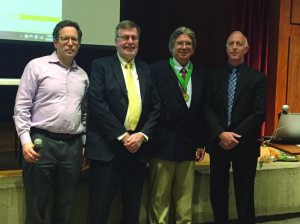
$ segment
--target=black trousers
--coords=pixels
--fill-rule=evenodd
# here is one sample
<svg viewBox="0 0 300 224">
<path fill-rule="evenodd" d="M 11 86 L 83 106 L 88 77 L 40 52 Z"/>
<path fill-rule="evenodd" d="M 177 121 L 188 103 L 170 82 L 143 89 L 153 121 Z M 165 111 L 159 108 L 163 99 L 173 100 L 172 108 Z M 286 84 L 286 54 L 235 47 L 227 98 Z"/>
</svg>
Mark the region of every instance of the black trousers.
<svg viewBox="0 0 300 224">
<path fill-rule="evenodd" d="M 53 204 L 51 220 L 52 224 L 71 224 L 72 207 L 75 194 L 81 172 L 82 154 L 82 141 L 80 136 L 66 139 L 53 138 L 45 135 L 37 131 L 32 134 L 33 141 L 37 138 L 42 139 L 42 146 L 39 152 L 41 156 L 36 164 L 23 161 L 23 179 L 25 191 L 26 209 L 26 224 L 45 224 L 45 215 L 49 197 L 51 190 L 53 193 Z"/>
<path fill-rule="evenodd" d="M 257 163 L 257 157 L 245 157 L 239 156 L 226 152 L 215 155 L 210 155 L 210 199 L 216 224 L 229 224 L 228 210 L 229 196 L 229 170 L 232 163 L 233 174 L 233 178 L 237 212 L 239 224 L 255 224 L 254 192 L 254 186 Z"/>
<path fill-rule="evenodd" d="M 112 160 L 107 162 L 104 161 L 90 160 L 89 181 L 89 201 L 87 221 L 88 224 L 106 224 L 108 220 L 111 204 L 118 189 L 121 190 L 123 209 L 123 224 L 139 224 L 139 215 L 141 203 L 141 197 L 143 189 L 144 178 L 146 173 L 146 165 L 139 160 L 135 154 L 131 154 L 124 148 L 115 155 L 115 156 Z"/>
</svg>

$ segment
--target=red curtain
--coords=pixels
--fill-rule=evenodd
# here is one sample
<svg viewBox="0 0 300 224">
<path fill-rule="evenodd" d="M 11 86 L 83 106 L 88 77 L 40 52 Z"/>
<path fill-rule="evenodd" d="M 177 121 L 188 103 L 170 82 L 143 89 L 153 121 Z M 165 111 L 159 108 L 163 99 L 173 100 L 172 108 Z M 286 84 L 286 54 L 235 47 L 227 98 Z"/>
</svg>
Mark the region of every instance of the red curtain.
<svg viewBox="0 0 300 224">
<path fill-rule="evenodd" d="M 248 39 L 249 46 L 250 46 L 248 54 L 247 53 L 245 62 L 249 65 L 267 73 L 268 41 L 267 16 L 267 8 L 268 0 L 233 0 L 233 11 L 231 25 L 231 31 L 239 30 L 245 34 Z"/>
<path fill-rule="evenodd" d="M 253 67 L 258 69 L 259 71 L 263 71 L 267 74 L 268 43 L 267 13 L 267 8 L 268 0 L 233 0 L 233 11 L 231 25 L 231 31 L 238 30 L 244 33 L 248 40 L 249 46 L 249 51 L 245 58 L 245 62 L 249 65 Z M 262 128 L 262 137 L 265 133 L 265 123 Z"/>
</svg>

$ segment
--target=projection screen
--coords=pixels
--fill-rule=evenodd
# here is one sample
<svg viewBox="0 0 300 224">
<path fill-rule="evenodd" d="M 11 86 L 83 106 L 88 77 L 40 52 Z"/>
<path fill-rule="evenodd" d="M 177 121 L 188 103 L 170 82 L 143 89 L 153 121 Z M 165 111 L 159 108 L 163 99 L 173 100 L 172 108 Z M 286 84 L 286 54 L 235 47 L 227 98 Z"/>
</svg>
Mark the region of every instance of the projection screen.
<svg viewBox="0 0 300 224">
<path fill-rule="evenodd" d="M 52 31 L 57 22 L 63 19 L 70 19 L 78 22 L 83 32 L 82 44 L 96 45 L 113 46 L 114 44 L 114 29 L 120 19 L 120 0 L 38 0 L 0 0 L 0 40 L 14 40 L 27 41 L 52 42 Z"/>
</svg>

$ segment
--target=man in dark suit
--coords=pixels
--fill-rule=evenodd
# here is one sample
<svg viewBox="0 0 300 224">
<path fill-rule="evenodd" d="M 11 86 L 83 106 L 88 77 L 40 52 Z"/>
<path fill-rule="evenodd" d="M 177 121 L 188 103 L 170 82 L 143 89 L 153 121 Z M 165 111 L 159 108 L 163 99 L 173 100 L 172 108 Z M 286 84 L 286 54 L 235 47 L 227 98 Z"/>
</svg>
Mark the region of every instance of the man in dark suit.
<svg viewBox="0 0 300 224">
<path fill-rule="evenodd" d="M 260 146 L 261 126 L 265 119 L 266 101 L 266 75 L 244 64 L 244 56 L 248 50 L 248 43 L 246 38 L 240 31 L 233 31 L 227 39 L 226 50 L 228 57 L 228 65 L 216 70 L 209 76 L 207 104 L 205 111 L 210 136 L 210 140 L 206 147 L 207 151 L 210 155 L 210 198 L 216 224 L 228 224 L 228 204 L 229 196 L 228 192 L 229 184 L 229 174 L 230 166 L 232 166 L 236 203 L 238 218 L 240 224 L 251 224 L 255 223 L 254 193 L 254 185 L 257 163 L 257 158 L 260 154 Z"/>
<path fill-rule="evenodd" d="M 117 54 L 112 56 L 95 60 L 92 64 L 91 73 L 91 84 L 88 93 L 88 113 L 87 132 L 86 157 L 90 162 L 89 185 L 89 196 L 88 219 L 88 224 L 103 224 L 107 223 L 111 203 L 118 188 L 121 188 L 123 205 L 123 223 L 134 224 L 138 224 L 141 197 L 146 169 L 145 160 L 145 149 L 151 137 L 151 133 L 159 118 L 160 102 L 154 81 L 151 76 L 150 69 L 146 63 L 135 59 L 137 54 L 139 45 L 140 29 L 134 22 L 126 20 L 119 23 L 116 28 L 115 33 L 115 41 L 117 50 Z"/>
<path fill-rule="evenodd" d="M 205 73 L 201 68 L 193 64 L 190 60 L 196 48 L 196 38 L 195 34 L 191 29 L 184 27 L 179 27 L 171 34 L 169 42 L 169 49 L 172 56 L 170 59 L 157 62 L 151 68 L 153 76 L 157 79 L 157 84 L 162 104 L 160 120 L 154 136 L 153 156 L 150 161 L 150 195 L 149 222 L 152 224 L 169 224 L 169 210 L 171 201 L 174 200 L 176 211 L 176 223 L 191 223 L 192 217 L 192 200 L 194 181 L 194 170 L 196 153 L 199 159 L 204 157 L 204 118 L 203 114 L 205 90 Z"/>
</svg>

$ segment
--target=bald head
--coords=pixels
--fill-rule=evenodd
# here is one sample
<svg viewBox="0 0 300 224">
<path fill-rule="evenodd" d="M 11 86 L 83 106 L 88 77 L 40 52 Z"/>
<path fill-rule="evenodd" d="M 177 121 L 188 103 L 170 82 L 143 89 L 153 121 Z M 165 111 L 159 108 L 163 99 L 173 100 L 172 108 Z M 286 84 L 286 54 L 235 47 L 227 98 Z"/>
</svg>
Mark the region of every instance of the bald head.
<svg viewBox="0 0 300 224">
<path fill-rule="evenodd" d="M 228 62 L 235 67 L 236 67 L 241 64 L 244 63 L 244 55 L 247 53 L 248 49 L 248 43 L 247 39 L 243 33 L 239 31 L 233 31 L 229 36 L 227 40 L 226 46 L 226 50 L 228 57 Z"/>
</svg>

